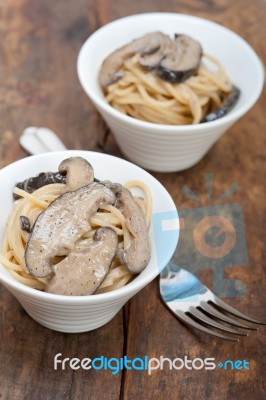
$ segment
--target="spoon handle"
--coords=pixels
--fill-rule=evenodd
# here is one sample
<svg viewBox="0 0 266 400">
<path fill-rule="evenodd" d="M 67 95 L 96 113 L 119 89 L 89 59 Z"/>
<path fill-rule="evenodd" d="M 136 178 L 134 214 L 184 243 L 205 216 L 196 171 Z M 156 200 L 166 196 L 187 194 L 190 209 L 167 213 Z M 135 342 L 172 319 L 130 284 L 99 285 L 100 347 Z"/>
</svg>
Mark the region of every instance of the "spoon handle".
<svg viewBox="0 0 266 400">
<path fill-rule="evenodd" d="M 44 153 L 49 152 L 66 150 L 65 146 L 59 138 L 56 133 L 49 129 L 44 127 L 27 127 L 23 132 L 19 140 L 21 145 L 28 153 L 32 155 Z"/>
</svg>

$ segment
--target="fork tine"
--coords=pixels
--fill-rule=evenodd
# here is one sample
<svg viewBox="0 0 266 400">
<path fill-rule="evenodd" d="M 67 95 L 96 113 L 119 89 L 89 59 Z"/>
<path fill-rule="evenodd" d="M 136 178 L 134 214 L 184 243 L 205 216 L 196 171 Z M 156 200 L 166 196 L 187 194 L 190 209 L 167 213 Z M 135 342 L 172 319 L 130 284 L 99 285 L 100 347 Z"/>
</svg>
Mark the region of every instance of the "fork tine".
<svg viewBox="0 0 266 400">
<path fill-rule="evenodd" d="M 266 325 L 266 323 L 259 321 L 248 316 L 240 312 L 234 308 L 228 305 L 218 298 L 216 296 L 215 299 L 213 302 L 215 304 L 219 307 L 232 314 L 247 321 L 252 322 L 257 324 Z"/>
<path fill-rule="evenodd" d="M 194 307 L 190 307 L 189 312 L 190 314 L 198 320 L 202 321 L 207 324 L 223 331 L 242 336 L 248 336 L 248 333 L 243 333 L 225 326 L 215 321 L 204 314 L 201 310 Z"/>
<path fill-rule="evenodd" d="M 213 316 L 223 321 L 231 324 L 238 327 L 250 330 L 257 330 L 257 328 L 251 327 L 247 325 L 245 325 L 233 319 L 228 317 L 224 314 L 216 309 L 208 303 L 203 301 L 201 302 L 200 303 L 200 307 L 211 316 Z"/>
<path fill-rule="evenodd" d="M 213 336 L 228 340 L 240 342 L 239 341 L 238 339 L 223 335 L 216 332 L 203 326 L 195 321 L 190 317 L 181 311 L 177 310 L 174 313 L 178 318 L 188 325 L 198 329 Z"/>
</svg>

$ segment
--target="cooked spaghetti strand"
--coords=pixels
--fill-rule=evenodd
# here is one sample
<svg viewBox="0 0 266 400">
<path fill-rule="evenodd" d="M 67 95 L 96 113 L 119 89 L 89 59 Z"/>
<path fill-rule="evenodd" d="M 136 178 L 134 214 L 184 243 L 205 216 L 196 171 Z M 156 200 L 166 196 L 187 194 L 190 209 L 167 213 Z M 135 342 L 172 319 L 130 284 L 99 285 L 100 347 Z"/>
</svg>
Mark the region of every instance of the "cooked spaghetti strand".
<svg viewBox="0 0 266 400">
<path fill-rule="evenodd" d="M 173 84 L 165 81 L 158 77 L 154 72 L 143 69 L 138 62 L 140 56 L 136 55 L 124 63 L 124 75 L 115 83 L 106 88 L 106 99 L 109 104 L 121 112 L 132 117 L 153 123 L 174 125 L 185 124 L 197 124 L 210 112 L 220 107 L 225 96 L 232 90 L 232 86 L 220 62 L 213 56 L 205 54 L 197 71 L 195 74 L 182 83 Z"/>
</svg>

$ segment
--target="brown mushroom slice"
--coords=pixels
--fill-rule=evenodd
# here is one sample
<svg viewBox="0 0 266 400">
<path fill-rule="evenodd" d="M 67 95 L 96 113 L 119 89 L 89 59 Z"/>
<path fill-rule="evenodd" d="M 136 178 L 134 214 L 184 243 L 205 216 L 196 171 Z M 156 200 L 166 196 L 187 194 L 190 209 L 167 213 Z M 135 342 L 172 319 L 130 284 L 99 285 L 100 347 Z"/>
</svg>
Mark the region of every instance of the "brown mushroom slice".
<svg viewBox="0 0 266 400">
<path fill-rule="evenodd" d="M 23 215 L 21 215 L 20 218 L 20 224 L 21 230 L 26 232 L 29 233 L 30 233 L 31 229 L 30 221 L 28 217 Z"/>
<path fill-rule="evenodd" d="M 121 68 L 126 60 L 132 57 L 137 53 L 138 53 L 142 56 L 141 61 L 142 65 L 150 68 L 151 61 L 145 58 L 145 55 L 150 54 L 156 53 L 155 60 L 153 60 L 153 66 L 158 64 L 163 56 L 161 49 L 165 47 L 171 43 L 170 38 L 166 35 L 160 32 L 155 32 L 144 35 L 140 38 L 134 40 L 128 44 L 118 49 L 112 53 L 106 58 L 102 64 L 99 75 L 99 80 L 102 87 L 105 87 L 117 81 L 123 76 L 123 72 Z"/>
<path fill-rule="evenodd" d="M 94 172 L 92 167 L 90 163 L 85 159 L 81 157 L 71 157 L 62 161 L 59 166 L 59 173 L 62 175 L 66 175 L 66 183 L 61 192 L 62 193 L 75 190 L 81 187 L 89 184 L 94 181 Z"/>
<path fill-rule="evenodd" d="M 141 272 L 147 265 L 150 259 L 150 249 L 147 226 L 144 216 L 140 208 L 135 202 L 131 192 L 126 188 L 119 184 L 113 184 L 112 189 L 116 195 L 117 200 L 115 205 L 123 214 L 126 220 L 126 225 L 130 233 L 130 240 L 128 246 L 117 251 L 117 255 L 123 265 L 127 268 L 129 272 L 136 274 Z"/>
<path fill-rule="evenodd" d="M 113 204 L 115 200 L 114 193 L 103 184 L 94 182 L 75 191 L 65 193 L 52 202 L 38 217 L 32 230 L 28 240 L 25 252 L 25 257 L 26 265 L 30 273 L 37 277 L 44 277 L 50 275 L 53 269 L 53 259 L 57 256 L 63 256 L 68 254 L 73 248 L 77 240 L 90 230 L 90 219 L 103 204 Z"/>
<path fill-rule="evenodd" d="M 156 68 L 156 73 L 163 79 L 172 83 L 179 83 L 183 82 L 191 76 L 198 70 L 202 56 L 203 52 L 202 48 L 199 42 L 187 35 L 177 34 L 176 33 L 174 43 L 174 51 L 170 51 L 166 53 L 164 58 Z"/>
<path fill-rule="evenodd" d="M 241 93 L 239 88 L 234 85 L 233 84 L 232 89 L 232 90 L 228 95 L 223 102 L 221 107 L 208 114 L 202 119 L 202 123 L 215 121 L 216 120 L 224 116 L 229 113 L 236 104 L 237 103 Z"/>
<path fill-rule="evenodd" d="M 17 182 L 15 186 L 29 193 L 32 193 L 36 190 L 46 185 L 58 183 L 66 184 L 66 186 L 62 189 L 61 193 L 66 193 L 64 192 L 75 190 L 90 183 L 94 181 L 99 182 L 99 180 L 94 177 L 94 172 L 92 167 L 90 163 L 85 159 L 81 157 L 70 157 L 70 158 L 63 160 L 59 166 L 59 172 L 42 172 L 37 176 L 28 178 L 21 182 Z M 14 193 L 13 196 L 15 200 L 21 197 Z"/>
<path fill-rule="evenodd" d="M 29 193 L 33 193 L 36 190 L 44 186 L 49 184 L 62 183 L 64 184 L 66 181 L 66 176 L 61 174 L 58 172 L 42 172 L 37 176 L 28 178 L 23 181 L 15 183 L 17 184 L 14 186 L 25 191 Z M 15 193 L 14 192 L 13 197 L 15 200 L 21 197 Z"/>
<path fill-rule="evenodd" d="M 157 67 L 161 62 L 164 58 L 166 53 L 173 51 L 174 51 L 174 45 L 171 39 L 166 35 L 159 32 L 150 35 L 154 35 L 152 40 L 158 40 L 159 44 L 158 48 L 154 51 L 147 53 L 142 54 L 139 60 L 140 65 L 145 68 L 151 70 Z"/>
<path fill-rule="evenodd" d="M 117 235 L 112 228 L 102 227 L 97 229 L 93 237 L 93 242 L 88 245 L 80 244 L 75 247 L 65 259 L 54 266 L 54 273 L 52 276 L 45 289 L 46 292 L 64 295 L 76 295 L 80 296 L 93 294 L 101 284 L 109 271 L 111 264 L 117 248 L 118 242 Z"/>
</svg>

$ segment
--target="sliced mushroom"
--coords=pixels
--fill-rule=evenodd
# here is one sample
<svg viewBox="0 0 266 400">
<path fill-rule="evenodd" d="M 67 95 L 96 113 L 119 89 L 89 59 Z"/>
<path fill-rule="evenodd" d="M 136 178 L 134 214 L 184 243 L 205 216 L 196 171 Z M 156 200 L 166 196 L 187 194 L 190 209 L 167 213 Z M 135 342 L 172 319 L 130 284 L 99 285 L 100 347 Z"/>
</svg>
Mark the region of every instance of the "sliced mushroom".
<svg viewBox="0 0 266 400">
<path fill-rule="evenodd" d="M 141 272 L 147 265 L 150 259 L 150 248 L 147 228 L 145 219 L 139 207 L 135 202 L 131 192 L 126 188 L 119 184 L 110 185 L 116 196 L 116 201 L 115 205 L 123 214 L 126 220 L 126 225 L 130 233 L 130 240 L 128 246 L 117 251 L 117 255 L 121 262 L 128 270 L 130 272 L 135 274 Z"/>
<path fill-rule="evenodd" d="M 46 173 L 42 172 L 38 176 L 29 178 L 21 182 L 17 182 L 15 186 L 29 193 L 32 193 L 36 190 L 44 186 L 49 184 L 60 183 L 66 184 L 66 187 L 62 188 L 62 193 L 69 191 L 75 190 L 90 183 L 94 181 L 99 183 L 99 179 L 94 178 L 94 173 L 93 169 L 91 165 L 87 160 L 80 157 L 70 157 L 70 158 L 63 160 L 59 166 L 59 172 L 50 172 Z M 13 196 L 15 200 L 21 197 L 14 193 Z"/>
<path fill-rule="evenodd" d="M 61 175 L 66 175 L 66 184 L 62 189 L 61 193 L 66 193 L 66 192 L 75 190 L 81 187 L 89 184 L 93 182 L 94 178 L 94 172 L 92 167 L 90 163 L 85 159 L 81 157 L 71 157 L 62 161 L 58 168 Z"/>
<path fill-rule="evenodd" d="M 66 182 L 66 178 L 65 176 L 58 172 L 49 172 L 45 173 L 43 172 L 38 175 L 39 176 L 29 178 L 21 182 L 17 182 L 15 186 L 29 193 L 33 193 L 36 190 L 44 186 L 49 184 L 60 183 L 64 183 Z M 19 198 L 20 198 L 20 196 L 16 194 L 12 194 L 15 200 Z"/>
<path fill-rule="evenodd" d="M 158 47 L 156 50 L 148 52 L 142 53 L 141 52 L 141 56 L 139 60 L 140 65 L 145 68 L 151 70 L 157 67 L 161 62 L 165 56 L 165 54 L 174 50 L 173 42 L 172 41 L 169 36 L 166 35 L 159 32 L 155 32 L 157 33 L 151 34 L 148 36 L 152 37 L 152 41 L 154 42 L 158 39 Z"/>
<path fill-rule="evenodd" d="M 88 245 L 82 243 L 75 247 L 65 259 L 54 266 L 54 273 L 47 285 L 45 291 L 58 294 L 67 295 L 91 295 L 96 291 L 108 273 L 117 248 L 118 241 L 117 234 L 111 228 L 105 227 L 97 229 L 93 237 L 93 242 Z"/>
<path fill-rule="evenodd" d="M 122 67 L 125 61 L 138 53 L 140 57 L 139 61 L 141 66 L 148 69 L 154 69 L 155 73 L 161 78 L 172 83 L 179 83 L 189 78 L 198 69 L 203 52 L 201 46 L 198 42 L 187 35 L 176 34 L 173 42 L 170 37 L 160 32 L 155 32 L 147 34 L 142 37 L 131 42 L 115 51 L 104 60 L 101 68 L 99 77 L 101 86 L 105 87 L 119 80 L 123 75 Z"/>
<path fill-rule="evenodd" d="M 101 86 L 105 87 L 117 81 L 123 76 L 123 72 L 121 68 L 126 60 L 132 57 L 137 53 L 140 53 L 142 57 L 142 65 L 147 67 L 152 68 L 160 62 L 163 56 L 163 49 L 171 44 L 170 38 L 166 35 L 160 32 L 156 32 L 147 34 L 140 38 L 134 40 L 128 44 L 118 49 L 109 55 L 104 61 L 101 67 L 99 78 Z M 144 56 L 149 54 L 152 55 L 150 61 Z"/>
<path fill-rule="evenodd" d="M 165 56 L 161 62 L 156 68 L 156 73 L 163 79 L 172 83 L 180 83 L 184 81 L 194 74 L 198 70 L 203 52 L 200 43 L 187 35 L 175 34 L 174 46 L 172 50 L 165 53 Z"/>
<path fill-rule="evenodd" d="M 240 89 L 233 85 L 232 91 L 229 94 L 224 101 L 221 107 L 218 109 L 205 116 L 201 122 L 210 122 L 220 118 L 227 114 L 236 104 L 240 96 Z"/>
<path fill-rule="evenodd" d="M 28 233 L 30 233 L 31 228 L 30 223 L 30 221 L 28 217 L 22 215 L 21 217 L 20 215 L 20 225 L 22 230 Z"/>
<path fill-rule="evenodd" d="M 28 240 L 25 252 L 25 257 L 26 265 L 30 273 L 37 277 L 44 277 L 52 274 L 53 264 L 53 259 L 57 256 L 63 256 L 68 254 L 73 248 L 77 240 L 90 230 L 90 219 L 101 205 L 106 204 L 113 204 L 115 200 L 115 196 L 113 192 L 103 184 L 97 183 L 92 183 L 75 191 L 68 192 L 60 196 L 49 205 L 46 210 L 41 213 L 37 219 Z"/>
</svg>

